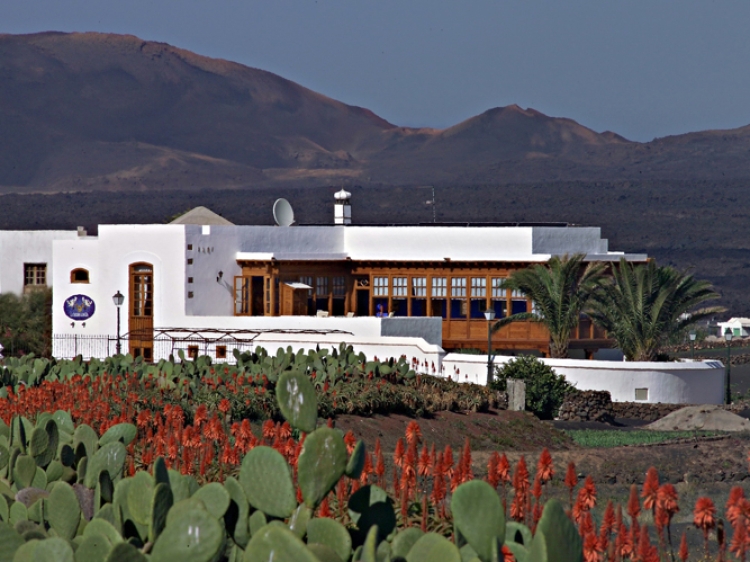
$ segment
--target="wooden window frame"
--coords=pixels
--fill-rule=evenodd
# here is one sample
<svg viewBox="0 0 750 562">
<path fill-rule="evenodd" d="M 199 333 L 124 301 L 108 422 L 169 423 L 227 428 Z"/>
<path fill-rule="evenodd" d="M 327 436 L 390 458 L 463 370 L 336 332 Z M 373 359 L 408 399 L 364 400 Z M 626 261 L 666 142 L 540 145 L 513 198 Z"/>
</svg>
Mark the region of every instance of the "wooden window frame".
<svg viewBox="0 0 750 562">
<path fill-rule="evenodd" d="M 90 275 L 88 270 L 84 268 L 76 268 L 70 271 L 70 284 L 90 284 Z M 76 279 L 77 274 L 81 273 L 85 273 L 85 279 Z"/>
<path fill-rule="evenodd" d="M 217 345 L 215 349 L 215 353 L 216 359 L 226 359 L 227 357 L 227 346 L 225 345 Z"/>
<path fill-rule="evenodd" d="M 40 287 L 47 286 L 47 263 L 24 263 L 24 287 Z"/>
</svg>

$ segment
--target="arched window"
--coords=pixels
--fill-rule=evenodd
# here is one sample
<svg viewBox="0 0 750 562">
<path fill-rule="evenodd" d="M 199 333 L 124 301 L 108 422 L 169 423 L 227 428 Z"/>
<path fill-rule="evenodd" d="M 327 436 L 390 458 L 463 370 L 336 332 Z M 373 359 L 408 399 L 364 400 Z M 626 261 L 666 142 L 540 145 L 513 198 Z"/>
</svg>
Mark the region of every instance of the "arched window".
<svg viewBox="0 0 750 562">
<path fill-rule="evenodd" d="M 72 270 L 70 274 L 70 283 L 89 283 L 89 270 L 82 268 L 77 268 Z"/>
</svg>

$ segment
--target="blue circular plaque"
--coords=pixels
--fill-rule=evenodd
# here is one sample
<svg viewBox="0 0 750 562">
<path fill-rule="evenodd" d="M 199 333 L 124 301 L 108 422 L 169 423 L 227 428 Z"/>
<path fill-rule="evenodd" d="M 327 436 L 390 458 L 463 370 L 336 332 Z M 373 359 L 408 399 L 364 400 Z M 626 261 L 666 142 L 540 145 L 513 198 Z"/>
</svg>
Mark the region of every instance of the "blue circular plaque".
<svg viewBox="0 0 750 562">
<path fill-rule="evenodd" d="M 66 315 L 73 320 L 79 321 L 83 321 L 87 320 L 93 316 L 96 308 L 93 299 L 85 295 L 73 295 L 64 300 L 64 311 Z"/>
</svg>

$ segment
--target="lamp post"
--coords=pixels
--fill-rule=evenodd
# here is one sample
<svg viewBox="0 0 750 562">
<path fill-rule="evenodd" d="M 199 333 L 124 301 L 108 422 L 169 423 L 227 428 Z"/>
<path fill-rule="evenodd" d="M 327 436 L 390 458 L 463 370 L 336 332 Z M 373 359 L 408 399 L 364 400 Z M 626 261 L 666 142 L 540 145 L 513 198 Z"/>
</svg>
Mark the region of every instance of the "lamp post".
<svg viewBox="0 0 750 562">
<path fill-rule="evenodd" d="M 731 367 L 731 342 L 733 338 L 733 334 L 730 328 L 726 328 L 724 335 L 725 339 L 727 343 L 727 359 L 725 381 L 725 403 L 730 405 L 731 401 L 730 381 Z"/>
<path fill-rule="evenodd" d="M 119 290 L 112 298 L 117 310 L 117 331 L 116 350 L 116 354 L 119 355 L 121 354 L 120 321 L 120 309 L 124 301 L 124 295 L 121 294 Z"/>
<path fill-rule="evenodd" d="M 491 339 L 492 335 L 492 322 L 495 317 L 495 310 L 488 309 L 483 313 L 488 322 L 488 345 L 487 352 L 488 356 L 487 369 L 487 380 L 486 385 L 489 387 L 492 381 L 493 375 L 492 370 L 493 364 Z"/>
<path fill-rule="evenodd" d="M 694 331 L 690 331 L 689 333 L 689 337 L 691 348 L 691 358 L 694 362 L 695 358 L 695 348 L 694 348 L 696 337 L 696 332 Z"/>
</svg>

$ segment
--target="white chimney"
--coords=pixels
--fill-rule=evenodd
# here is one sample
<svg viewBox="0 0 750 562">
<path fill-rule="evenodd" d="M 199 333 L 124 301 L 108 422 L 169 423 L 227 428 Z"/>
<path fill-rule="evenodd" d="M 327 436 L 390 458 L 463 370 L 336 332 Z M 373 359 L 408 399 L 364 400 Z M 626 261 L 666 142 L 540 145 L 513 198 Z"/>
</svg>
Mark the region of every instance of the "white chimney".
<svg viewBox="0 0 750 562">
<path fill-rule="evenodd" d="M 334 224 L 339 225 L 351 225 L 351 202 L 350 204 L 351 194 L 343 188 L 340 191 L 336 192 L 334 196 L 336 200 L 334 208 Z"/>
</svg>

